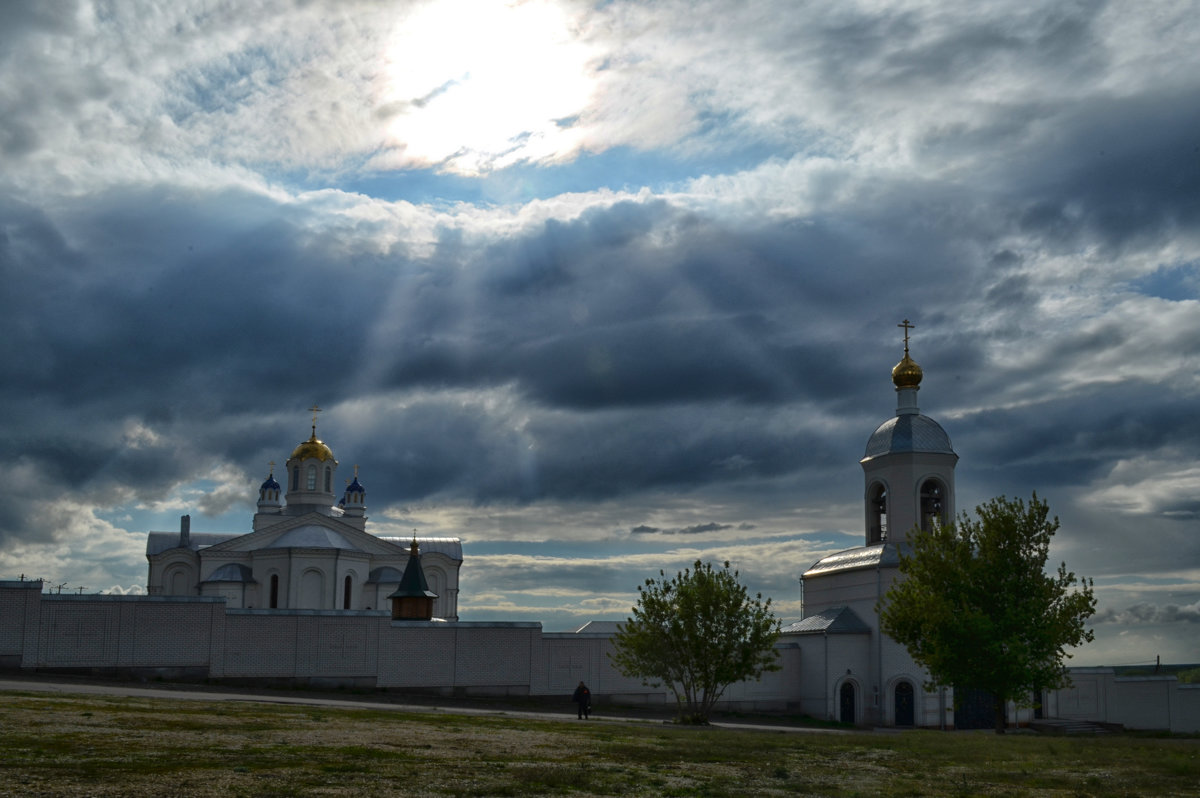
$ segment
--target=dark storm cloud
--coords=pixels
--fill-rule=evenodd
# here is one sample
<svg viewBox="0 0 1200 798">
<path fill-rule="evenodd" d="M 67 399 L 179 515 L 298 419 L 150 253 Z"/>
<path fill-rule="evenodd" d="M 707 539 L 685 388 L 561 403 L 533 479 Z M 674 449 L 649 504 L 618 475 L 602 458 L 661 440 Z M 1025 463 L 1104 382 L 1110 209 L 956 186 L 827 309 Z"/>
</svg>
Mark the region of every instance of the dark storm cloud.
<svg viewBox="0 0 1200 798">
<path fill-rule="evenodd" d="M 390 432 L 359 443 L 356 458 L 375 463 L 373 499 L 382 502 L 441 494 L 489 500 L 616 496 L 625 491 L 775 475 L 823 465 L 838 457 L 820 429 L 764 430 L 776 407 L 825 396 L 848 402 L 866 367 L 848 353 L 856 342 L 795 342 L 789 317 L 799 307 L 811 315 L 829 291 L 825 269 L 797 270 L 791 260 L 806 244 L 788 231 L 732 235 L 732 245 L 708 222 L 655 205 L 641 215 L 629 202 L 591 212 L 578 221 L 556 223 L 490 251 L 491 261 L 467 254 L 475 270 L 454 269 L 452 246 L 421 263 L 397 254 L 361 254 L 353 237 L 308 229 L 304 210 L 284 209 L 263 197 L 233 191 L 215 195 L 163 189 L 109 193 L 54 219 L 13 204 L 0 254 L 8 291 L 2 329 L 11 342 L 6 373 L 20 376 L 21 391 L 9 393 L 7 415 L 30 425 L 12 442 L 41 479 L 68 487 L 127 486 L 143 499 L 156 499 L 216 462 L 232 461 L 255 472 L 303 433 L 303 425 L 262 414 L 299 413 L 313 400 L 330 407 L 362 390 L 434 391 L 436 398 L 411 404 L 397 417 L 375 419 Z M 435 392 L 455 387 L 492 390 L 509 386 L 533 403 L 504 413 L 479 413 L 479 405 L 446 403 Z M 651 247 L 648 231 L 682 224 L 692 235 L 678 248 Z M 144 423 L 164 437 L 158 445 L 130 446 L 122 437 L 125 423 Z M 557 269 L 560 277 L 515 279 L 515 273 L 546 274 Z M 388 375 L 381 385 L 362 380 L 375 370 Z M 557 253 L 540 261 L 529 252 Z"/>
<path fill-rule="evenodd" d="M 734 528 L 734 525 L 711 522 L 703 524 L 698 524 L 681 528 L 672 528 L 662 529 L 645 525 L 641 525 L 634 527 L 629 531 L 633 534 L 691 535 L 696 534 L 701 534 L 721 531 Z M 739 528 L 744 530 L 747 526 L 743 524 Z"/>
<path fill-rule="evenodd" d="M 44 223 L 30 223 L 10 234 L 3 265 L 7 286 L 5 334 L 30 366 L 21 373 L 26 392 L 51 395 L 70 405 L 98 405 L 109 399 L 129 401 L 129 385 L 153 385 L 155 389 L 138 398 L 139 412 L 166 415 L 188 409 L 235 411 L 277 402 L 306 388 L 317 371 L 337 385 L 358 365 L 356 342 L 363 337 L 363 320 L 376 312 L 378 293 L 369 281 L 347 279 L 341 264 L 333 269 L 315 243 L 276 209 L 239 194 L 176 198 L 165 191 L 101 197 L 93 214 L 79 207 L 70 235 L 86 249 L 68 248 L 59 230 Z"/>
<path fill-rule="evenodd" d="M 1191 624 L 1200 623 L 1200 602 L 1190 605 L 1182 606 L 1170 603 L 1162 605 L 1142 602 L 1120 610 L 1110 608 L 1097 612 L 1092 620 L 1097 624 L 1154 624 L 1183 622 Z"/>
<path fill-rule="evenodd" d="M 1018 150 L 1009 150 L 987 178 L 1011 193 L 1016 225 L 1054 251 L 1073 249 L 1085 241 L 1099 241 L 1112 250 L 1151 243 L 1158 237 L 1182 230 L 1194 230 L 1200 217 L 1200 95 L 1192 88 L 1072 104 L 1049 112 L 1055 124 L 1045 125 L 1045 113 L 1038 114 L 1043 132 L 1029 137 Z"/>
</svg>

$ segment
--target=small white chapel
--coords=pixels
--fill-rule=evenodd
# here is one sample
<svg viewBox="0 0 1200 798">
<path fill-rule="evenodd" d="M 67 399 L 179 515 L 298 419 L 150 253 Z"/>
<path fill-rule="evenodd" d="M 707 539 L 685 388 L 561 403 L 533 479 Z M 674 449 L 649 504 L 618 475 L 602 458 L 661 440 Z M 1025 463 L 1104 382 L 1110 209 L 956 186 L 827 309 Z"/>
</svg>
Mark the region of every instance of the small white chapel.
<svg viewBox="0 0 1200 798">
<path fill-rule="evenodd" d="M 295 447 L 285 465 L 286 492 L 276 479 L 273 468 L 261 487 L 250 533 L 191 533 L 189 516 L 183 516 L 179 532 L 149 532 L 146 553 L 149 563 L 148 591 L 150 595 L 223 597 L 228 608 L 346 610 L 387 610 L 391 596 L 401 587 L 410 558 L 420 557 L 413 572 L 424 575 L 421 591 L 432 599 L 434 619 L 458 620 L 457 600 L 462 553 L 460 538 L 430 537 L 407 539 L 372 535 L 367 530 L 366 491 L 359 479 L 357 466 L 339 501 L 334 492 L 338 463 L 330 447 L 316 437 L 316 407 L 313 408 L 312 436 Z"/>
<path fill-rule="evenodd" d="M 929 675 L 913 661 L 905 648 L 881 632 L 876 606 L 899 575 L 900 554 L 909 550 L 908 534 L 912 530 L 950 522 L 955 516 L 954 472 L 958 457 L 945 430 L 933 419 L 920 413 L 917 396 L 924 372 L 910 356 L 908 330 L 913 326 L 905 319 L 904 356 L 891 371 L 897 397 L 896 415 L 882 423 L 869 438 L 860 463 L 864 471 L 864 545 L 827 555 L 801 575 L 803 619 L 783 628 L 783 638 L 802 649 L 800 682 L 804 705 L 817 715 L 847 722 L 895 726 L 941 727 L 954 720 L 953 694 L 948 686 L 929 693 L 922 689 Z"/>
</svg>

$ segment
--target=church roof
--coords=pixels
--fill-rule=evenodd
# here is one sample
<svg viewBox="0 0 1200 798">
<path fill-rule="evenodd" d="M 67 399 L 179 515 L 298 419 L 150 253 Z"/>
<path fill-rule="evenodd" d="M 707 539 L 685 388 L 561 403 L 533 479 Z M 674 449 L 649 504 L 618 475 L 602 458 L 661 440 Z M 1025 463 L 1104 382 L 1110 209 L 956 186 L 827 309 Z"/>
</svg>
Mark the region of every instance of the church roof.
<svg viewBox="0 0 1200 798">
<path fill-rule="evenodd" d="M 443 555 L 456 562 L 463 562 L 461 539 L 453 537 L 418 537 L 417 540 L 422 554 L 428 554 L 435 553 Z M 379 539 L 400 547 L 407 549 L 411 538 L 395 536 L 379 536 Z"/>
<path fill-rule="evenodd" d="M 314 425 L 313 433 L 311 437 L 297 446 L 293 451 L 289 460 L 316 459 L 320 461 L 333 461 L 336 465 L 336 460 L 330 448 L 322 441 L 316 438 Z"/>
<path fill-rule="evenodd" d="M 214 570 L 204 582 L 222 582 L 253 583 L 257 581 L 253 579 L 251 568 L 242 564 L 232 563 L 228 563 Z"/>
<path fill-rule="evenodd" d="M 615 635 L 624 622 L 619 621 L 597 621 L 593 620 L 588 622 L 574 631 L 577 634 L 598 634 Z"/>
<path fill-rule="evenodd" d="M 862 634 L 871 632 L 870 627 L 860 619 L 856 613 L 848 607 L 841 606 L 830 608 L 805 618 L 781 629 L 782 634 L 813 634 L 817 633 L 834 634 Z"/>
<path fill-rule="evenodd" d="M 314 524 L 307 524 L 288 531 L 263 548 L 273 549 L 286 548 L 328 548 L 358 551 L 362 550 L 340 533 L 327 527 Z"/>
<path fill-rule="evenodd" d="M 396 568 L 389 566 L 384 566 L 371 570 L 368 576 L 367 583 L 397 583 L 401 581 L 402 577 L 402 572 Z"/>
<path fill-rule="evenodd" d="M 146 553 L 147 557 L 156 555 L 172 549 L 179 548 L 180 532 L 175 532 L 148 532 Z M 190 533 L 188 548 L 194 552 L 241 536 L 242 533 Z"/>
<path fill-rule="evenodd" d="M 838 572 L 878 567 L 898 567 L 900 551 L 897 544 L 883 543 L 849 549 L 834 553 L 819 560 L 803 574 L 804 578 Z"/>
<path fill-rule="evenodd" d="M 938 423 L 929 417 L 916 413 L 897 415 L 881 424 L 872 435 L 867 444 L 863 460 L 891 453 L 927 452 L 955 454 L 948 435 Z"/>
</svg>

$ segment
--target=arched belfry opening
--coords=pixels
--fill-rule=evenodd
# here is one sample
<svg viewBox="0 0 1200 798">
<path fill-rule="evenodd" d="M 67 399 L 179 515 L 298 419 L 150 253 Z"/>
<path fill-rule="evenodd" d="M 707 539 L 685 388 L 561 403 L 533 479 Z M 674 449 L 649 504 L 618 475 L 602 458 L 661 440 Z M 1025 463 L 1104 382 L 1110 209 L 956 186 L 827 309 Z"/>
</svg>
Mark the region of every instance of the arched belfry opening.
<svg viewBox="0 0 1200 798">
<path fill-rule="evenodd" d="M 886 541 L 888 534 L 888 495 L 886 487 L 882 484 L 877 483 L 869 489 L 868 510 L 868 524 L 867 545 L 877 544 Z"/>
<path fill-rule="evenodd" d="M 938 479 L 926 479 L 922 484 L 920 494 L 920 526 L 923 531 L 930 531 L 945 524 L 947 520 L 945 514 L 945 499 L 946 489 Z"/>
</svg>

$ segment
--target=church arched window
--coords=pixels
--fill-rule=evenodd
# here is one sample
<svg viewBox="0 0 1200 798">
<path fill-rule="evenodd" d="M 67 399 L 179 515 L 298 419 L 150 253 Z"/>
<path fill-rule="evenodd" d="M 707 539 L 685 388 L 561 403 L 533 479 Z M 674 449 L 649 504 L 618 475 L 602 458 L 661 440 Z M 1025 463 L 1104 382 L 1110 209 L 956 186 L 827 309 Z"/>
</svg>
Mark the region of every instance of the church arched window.
<svg viewBox="0 0 1200 798">
<path fill-rule="evenodd" d="M 294 466 L 292 470 L 292 481 L 291 490 L 295 491 L 299 489 L 300 472 L 298 466 Z"/>
<path fill-rule="evenodd" d="M 920 523 L 922 531 L 929 531 L 945 523 L 944 489 L 940 482 L 934 479 L 928 479 L 922 484 L 920 499 Z"/>
<path fill-rule="evenodd" d="M 324 492 L 332 492 L 332 467 L 326 466 L 324 473 Z"/>
<path fill-rule="evenodd" d="M 347 610 L 351 609 L 352 591 L 352 579 L 350 575 L 347 575 L 344 580 L 343 603 L 343 609 Z"/>
<path fill-rule="evenodd" d="M 279 578 L 278 574 L 273 574 L 270 578 L 269 608 L 278 608 Z"/>
<path fill-rule="evenodd" d="M 313 464 L 307 467 L 307 478 L 306 482 L 308 491 L 312 491 L 316 490 L 317 470 Z"/>
<path fill-rule="evenodd" d="M 887 490 L 883 485 L 877 484 L 872 489 L 869 500 L 868 511 L 868 528 L 867 541 L 868 545 L 885 541 L 888 536 L 888 501 Z"/>
</svg>

